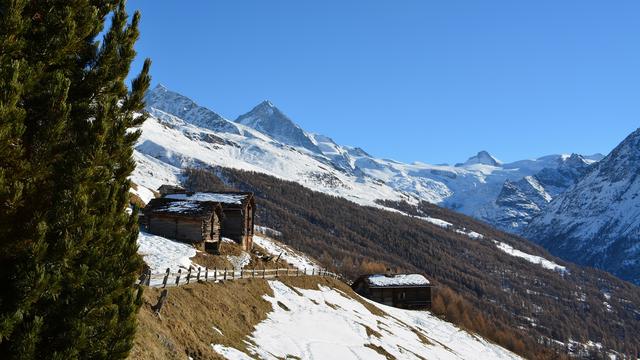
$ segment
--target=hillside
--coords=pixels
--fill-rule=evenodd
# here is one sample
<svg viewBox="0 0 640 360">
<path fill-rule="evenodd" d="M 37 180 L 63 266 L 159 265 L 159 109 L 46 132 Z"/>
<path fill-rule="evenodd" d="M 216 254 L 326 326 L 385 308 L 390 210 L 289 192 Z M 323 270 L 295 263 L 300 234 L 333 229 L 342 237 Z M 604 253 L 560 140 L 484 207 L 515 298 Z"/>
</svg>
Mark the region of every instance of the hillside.
<svg viewBox="0 0 640 360">
<path fill-rule="evenodd" d="M 256 358 L 265 359 L 427 359 L 521 359 L 514 354 L 443 321 L 427 312 L 402 310 L 368 302 L 362 299 L 341 281 L 328 278 L 306 277 L 275 280 L 252 279 L 229 281 L 222 283 L 196 283 L 169 290 L 169 299 L 158 318 L 151 309 L 161 290 L 152 288 L 145 291 L 143 307 L 138 317 L 139 326 L 131 359 L 143 360 L 154 359 L 219 359 L 243 360 Z"/>
<path fill-rule="evenodd" d="M 556 255 L 575 262 L 604 269 L 624 279 L 640 284 L 640 207 L 638 200 L 640 193 L 640 129 L 638 129 L 621 142 L 606 158 L 595 164 L 583 178 L 568 190 L 555 199 L 528 227 L 525 234 L 530 239 L 539 243 Z"/>
<path fill-rule="evenodd" d="M 395 269 L 426 273 L 440 285 L 454 290 L 472 303 L 473 307 L 489 318 L 492 323 L 511 331 L 530 343 L 540 342 L 560 350 L 593 357 L 611 350 L 621 353 L 637 354 L 640 341 L 640 289 L 603 272 L 566 263 L 552 256 L 542 249 L 518 237 L 497 231 L 468 217 L 425 203 L 417 207 L 408 204 L 390 203 L 385 205 L 399 207 L 406 213 L 413 213 L 413 217 L 372 207 L 363 207 L 343 199 L 308 190 L 303 186 L 261 174 L 216 168 L 217 177 L 204 170 L 188 170 L 185 184 L 195 190 L 204 190 L 226 186 L 255 192 L 258 199 L 258 222 L 282 232 L 280 240 L 315 257 L 325 264 L 350 277 L 357 275 L 368 261 L 380 262 Z"/>
</svg>

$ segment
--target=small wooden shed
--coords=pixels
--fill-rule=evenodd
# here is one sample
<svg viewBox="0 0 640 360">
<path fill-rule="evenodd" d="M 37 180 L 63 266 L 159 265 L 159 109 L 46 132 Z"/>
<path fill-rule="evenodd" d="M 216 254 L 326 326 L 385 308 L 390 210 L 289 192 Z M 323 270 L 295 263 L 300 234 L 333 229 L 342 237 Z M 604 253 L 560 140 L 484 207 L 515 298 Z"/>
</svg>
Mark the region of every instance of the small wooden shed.
<svg viewBox="0 0 640 360">
<path fill-rule="evenodd" d="M 400 308 L 411 309 L 430 309 L 432 302 L 432 286 L 427 278 L 420 274 L 375 274 L 371 275 L 363 275 L 356 279 L 352 285 L 354 291 L 364 297 L 383 304 Z"/>
<path fill-rule="evenodd" d="M 167 199 L 202 202 L 213 202 L 221 205 L 223 216 L 221 226 L 221 231 L 222 237 L 228 238 L 241 245 L 245 251 L 251 250 L 253 246 L 255 208 L 255 201 L 254 194 L 250 192 L 200 192 L 196 193 L 178 193 L 164 195 Z"/>
<path fill-rule="evenodd" d="M 192 244 L 201 250 L 205 250 L 214 253 L 218 252 L 222 236 L 221 227 L 223 216 L 222 207 L 219 203 L 177 200 L 166 198 L 157 198 L 151 200 L 144 209 L 146 230 L 152 234 Z"/>
</svg>

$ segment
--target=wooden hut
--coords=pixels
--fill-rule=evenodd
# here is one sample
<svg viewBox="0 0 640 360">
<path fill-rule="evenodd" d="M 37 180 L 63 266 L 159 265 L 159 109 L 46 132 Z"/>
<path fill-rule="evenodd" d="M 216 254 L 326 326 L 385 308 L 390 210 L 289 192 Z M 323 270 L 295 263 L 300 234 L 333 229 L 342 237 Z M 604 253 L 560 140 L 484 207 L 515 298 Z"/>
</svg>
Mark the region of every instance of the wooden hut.
<svg viewBox="0 0 640 360">
<path fill-rule="evenodd" d="M 228 238 L 241 245 L 245 251 L 251 250 L 253 246 L 254 223 L 255 211 L 255 199 L 253 193 L 249 192 L 201 192 L 199 193 L 184 193 L 168 194 L 164 197 L 168 199 L 190 201 L 219 203 L 221 205 L 223 216 L 221 227 L 222 237 Z"/>
<path fill-rule="evenodd" d="M 217 254 L 222 236 L 221 227 L 223 216 L 222 208 L 220 204 L 213 202 L 184 201 L 165 198 L 157 198 L 151 200 L 144 209 L 146 230 L 152 234 L 192 244 L 201 250 L 205 250 Z"/>
<path fill-rule="evenodd" d="M 423 275 L 417 274 L 375 274 L 373 275 L 363 275 L 356 279 L 352 285 L 353 290 L 360 295 L 369 299 L 383 304 L 400 308 L 411 309 L 431 309 L 432 297 L 431 291 L 432 287 L 429 281 Z"/>
</svg>

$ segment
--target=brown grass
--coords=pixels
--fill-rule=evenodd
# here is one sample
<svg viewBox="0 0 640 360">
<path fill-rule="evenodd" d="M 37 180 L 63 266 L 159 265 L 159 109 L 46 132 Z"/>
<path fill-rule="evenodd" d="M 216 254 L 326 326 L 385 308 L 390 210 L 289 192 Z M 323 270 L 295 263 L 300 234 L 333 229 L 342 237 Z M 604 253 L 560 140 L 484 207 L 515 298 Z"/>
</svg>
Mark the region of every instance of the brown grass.
<svg viewBox="0 0 640 360">
<path fill-rule="evenodd" d="M 226 256 L 219 256 L 210 254 L 206 252 L 197 252 L 195 257 L 192 257 L 191 260 L 195 263 L 201 266 L 206 267 L 212 272 L 214 268 L 219 270 L 227 268 L 228 269 L 232 269 L 233 265 L 227 260 Z"/>
<path fill-rule="evenodd" d="M 255 325 L 262 321 L 272 309 L 270 303 L 262 299 L 264 295 L 273 295 L 266 281 L 257 279 L 247 280 L 228 281 L 223 284 L 205 283 L 196 283 L 176 288 L 170 288 L 167 301 L 159 317 L 152 313 L 151 305 L 156 303 L 161 289 L 145 288 L 144 303 L 138 316 L 139 325 L 130 359 L 185 359 L 188 355 L 195 359 L 219 359 L 223 358 L 213 351 L 211 344 L 221 344 L 245 351 L 246 345 L 243 340 L 253 332 Z M 223 335 L 214 330 L 214 326 L 219 329 Z"/>
<path fill-rule="evenodd" d="M 141 209 L 145 207 L 145 203 L 144 202 L 139 196 L 135 194 L 130 192 L 129 195 L 129 203 L 132 205 L 134 205 Z"/>
<path fill-rule="evenodd" d="M 380 346 L 372 344 L 367 344 L 363 346 L 370 348 L 386 358 L 388 360 L 396 360 L 396 357 L 395 357 Z"/>
<path fill-rule="evenodd" d="M 133 349 L 129 358 L 137 360 L 184 359 L 188 356 L 198 360 L 222 359 L 213 349 L 210 344 L 221 344 L 243 351 L 247 350 L 246 340 L 258 323 L 264 320 L 273 309 L 270 303 L 263 299 L 264 295 L 274 296 L 266 280 L 258 279 L 244 279 L 219 283 L 197 283 L 169 288 L 168 298 L 159 317 L 152 312 L 151 306 L 157 302 L 161 289 L 153 288 L 145 288 L 143 305 L 138 316 L 138 328 Z M 345 296 L 359 301 L 371 311 L 380 315 L 386 315 L 382 311 L 360 299 L 349 286 L 336 279 L 313 276 L 315 277 L 282 277 L 278 279 L 289 287 L 316 290 L 321 286 L 326 286 L 336 290 Z M 373 336 L 380 336 L 372 329 L 368 329 L 367 333 Z M 221 330 L 222 335 L 213 328 Z M 385 350 L 371 347 L 377 351 Z M 286 306 L 278 304 L 286 310 Z"/>
</svg>

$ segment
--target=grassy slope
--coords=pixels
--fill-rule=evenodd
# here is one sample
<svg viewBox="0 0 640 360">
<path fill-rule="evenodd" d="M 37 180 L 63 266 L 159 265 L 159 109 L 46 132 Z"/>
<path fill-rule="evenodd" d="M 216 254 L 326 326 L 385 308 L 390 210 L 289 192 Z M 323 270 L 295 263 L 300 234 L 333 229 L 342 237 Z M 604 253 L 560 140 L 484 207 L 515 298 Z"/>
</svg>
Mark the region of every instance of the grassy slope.
<svg viewBox="0 0 640 360">
<path fill-rule="evenodd" d="M 197 359 L 207 360 L 212 359 L 223 359 L 211 347 L 212 343 L 220 344 L 242 350 L 246 349 L 244 341 L 258 323 L 266 318 L 271 309 L 271 304 L 263 299 L 263 295 L 274 295 L 266 280 L 256 279 L 245 279 L 223 283 L 196 283 L 176 288 L 170 288 L 167 301 L 159 317 L 152 312 L 151 305 L 156 303 L 161 290 L 156 288 L 146 288 L 144 295 L 144 304 L 138 316 L 139 325 L 130 359 L 143 360 L 178 359 L 183 360 L 188 356 Z M 317 289 L 319 284 L 337 289 L 358 300 L 374 314 L 382 315 L 381 310 L 363 301 L 345 284 L 335 279 L 314 277 L 303 278 L 280 278 L 285 284 L 304 289 Z M 223 335 L 214 330 L 214 326 L 221 331 Z"/>
</svg>

